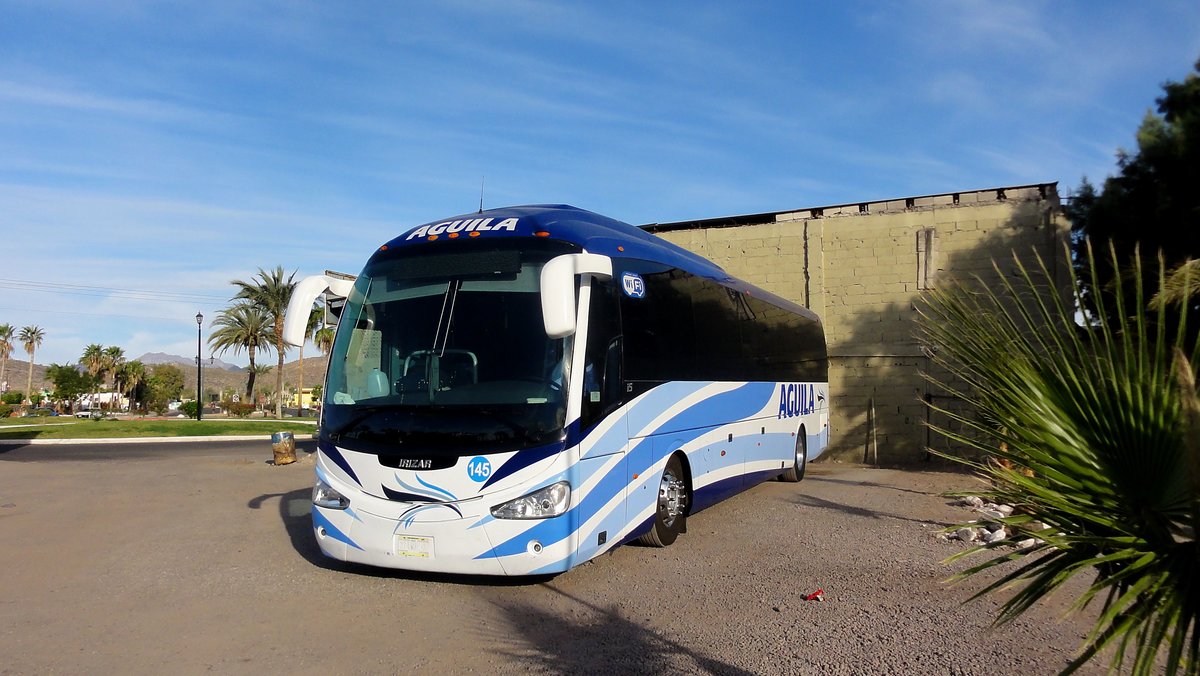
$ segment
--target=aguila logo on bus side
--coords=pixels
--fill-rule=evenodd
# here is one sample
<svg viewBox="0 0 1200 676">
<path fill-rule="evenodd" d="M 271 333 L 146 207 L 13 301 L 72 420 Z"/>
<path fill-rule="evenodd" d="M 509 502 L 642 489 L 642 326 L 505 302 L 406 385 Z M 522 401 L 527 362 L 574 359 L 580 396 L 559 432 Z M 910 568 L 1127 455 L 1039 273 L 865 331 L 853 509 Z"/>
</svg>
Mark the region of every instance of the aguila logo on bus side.
<svg viewBox="0 0 1200 676">
<path fill-rule="evenodd" d="M 493 225 L 494 218 L 477 218 L 448 221 L 430 225 L 426 225 L 416 228 L 405 237 L 405 242 L 419 237 L 440 235 L 446 233 L 497 231 L 503 230 L 511 232 L 515 231 L 518 223 L 518 218 L 507 218 Z"/>
<path fill-rule="evenodd" d="M 779 392 L 779 405 L 777 419 L 788 418 L 812 413 L 817 410 L 816 405 L 818 401 L 824 400 L 824 395 L 819 393 L 814 385 L 801 383 L 799 384 L 781 384 Z"/>
</svg>

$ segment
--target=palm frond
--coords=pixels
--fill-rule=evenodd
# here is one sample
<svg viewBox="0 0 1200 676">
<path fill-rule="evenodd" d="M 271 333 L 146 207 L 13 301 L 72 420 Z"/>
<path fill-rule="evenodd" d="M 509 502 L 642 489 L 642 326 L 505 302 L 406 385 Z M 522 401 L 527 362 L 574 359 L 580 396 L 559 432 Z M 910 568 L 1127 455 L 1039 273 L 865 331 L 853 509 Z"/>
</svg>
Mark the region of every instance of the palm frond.
<svg viewBox="0 0 1200 676">
<path fill-rule="evenodd" d="M 1058 294 L 1048 267 L 1039 258 L 1032 267 L 1016 259 L 1017 275 L 986 286 L 979 280 L 934 290 L 922 312 L 921 329 L 935 359 L 958 383 L 941 383 L 967 405 L 934 407 L 951 422 L 937 431 L 980 456 L 1000 458 L 1029 470 L 1028 474 L 994 463 L 949 455 L 989 482 L 980 497 L 1017 506 L 1020 512 L 1003 521 L 1013 534 L 1006 541 L 957 553 L 950 562 L 988 552 L 993 556 L 951 578 L 959 581 L 999 566 L 1017 566 L 976 593 L 975 598 L 1015 586 L 1020 588 L 1003 605 L 995 622 L 1008 623 L 1081 572 L 1096 576 L 1074 605 L 1075 610 L 1102 598 L 1102 610 L 1070 671 L 1110 649 L 1114 667 L 1129 660 L 1135 673 L 1143 673 L 1164 658 L 1168 673 L 1196 673 L 1200 660 L 1195 629 L 1200 611 L 1200 558 L 1195 537 L 1200 519 L 1200 406 L 1195 389 L 1197 344 L 1187 342 L 1186 307 L 1171 303 L 1167 289 L 1182 288 L 1190 298 L 1192 271 L 1167 275 L 1161 264 L 1151 290 L 1136 255 L 1132 269 L 1114 278 L 1115 293 L 1095 297 L 1097 316 L 1108 318 L 1085 328 L 1075 321 L 1080 286 L 1073 277 L 1074 304 Z M 1031 535 L 1023 527 L 1036 521 L 1046 524 L 1035 547 L 1014 551 L 1002 546 Z M 1089 247 L 1081 268 L 1097 285 L 1097 258 Z M 1106 265 L 1118 266 L 1112 250 Z"/>
</svg>

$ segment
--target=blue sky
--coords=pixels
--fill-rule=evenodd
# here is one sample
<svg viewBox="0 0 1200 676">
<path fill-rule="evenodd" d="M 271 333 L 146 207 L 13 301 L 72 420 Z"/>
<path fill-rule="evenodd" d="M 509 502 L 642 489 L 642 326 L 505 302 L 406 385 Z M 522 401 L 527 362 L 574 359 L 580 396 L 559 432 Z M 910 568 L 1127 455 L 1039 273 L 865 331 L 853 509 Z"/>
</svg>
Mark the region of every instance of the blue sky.
<svg viewBox="0 0 1200 676">
<path fill-rule="evenodd" d="M 1114 170 L 1115 150 L 1132 147 L 1137 126 L 1167 80 L 1182 80 L 1200 55 L 1200 2 L 1186 1 L 1109 2 L 937 0 L 902 2 L 424 2 L 69 2 L 0 0 L 0 323 L 42 326 L 47 333 L 36 362 L 74 362 L 88 342 L 122 346 L 130 358 L 151 351 L 195 355 L 197 310 L 212 319 L 233 292 L 228 282 L 280 264 L 305 275 L 332 269 L 356 273 L 372 249 L 412 225 L 475 209 L 484 180 L 486 205 L 565 202 L 633 223 L 672 221 L 1051 181 L 1068 194 L 1085 174 L 1097 183 Z"/>
</svg>

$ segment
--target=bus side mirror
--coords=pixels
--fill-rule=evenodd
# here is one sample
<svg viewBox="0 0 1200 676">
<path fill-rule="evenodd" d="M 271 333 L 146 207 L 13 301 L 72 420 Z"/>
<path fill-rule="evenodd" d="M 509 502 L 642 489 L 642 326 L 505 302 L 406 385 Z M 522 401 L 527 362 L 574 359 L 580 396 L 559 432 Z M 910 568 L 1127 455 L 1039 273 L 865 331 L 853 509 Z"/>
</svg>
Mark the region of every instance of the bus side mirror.
<svg viewBox="0 0 1200 676">
<path fill-rule="evenodd" d="M 603 279 L 612 278 L 612 260 L 606 256 L 584 253 L 563 255 L 550 260 L 542 269 L 540 279 L 541 299 L 545 331 L 550 338 L 562 338 L 572 335 L 576 330 L 576 316 L 575 275 L 587 274 Z"/>
<path fill-rule="evenodd" d="M 318 296 L 328 291 L 339 297 L 348 297 L 353 287 L 353 280 L 332 278 L 326 275 L 317 275 L 304 278 L 294 288 L 285 316 L 283 335 L 284 341 L 293 346 L 301 346 L 306 340 L 305 332 L 309 315 Z"/>
</svg>

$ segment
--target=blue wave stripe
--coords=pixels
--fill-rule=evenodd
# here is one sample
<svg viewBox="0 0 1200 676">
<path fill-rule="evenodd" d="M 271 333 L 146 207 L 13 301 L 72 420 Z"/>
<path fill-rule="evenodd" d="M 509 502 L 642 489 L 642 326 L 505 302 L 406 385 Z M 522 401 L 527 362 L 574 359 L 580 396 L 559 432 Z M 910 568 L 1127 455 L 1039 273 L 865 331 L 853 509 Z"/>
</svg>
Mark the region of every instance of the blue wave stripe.
<svg viewBox="0 0 1200 676">
<path fill-rule="evenodd" d="M 412 486 L 404 482 L 398 472 L 395 477 L 398 484 L 403 488 L 411 492 L 414 497 L 422 498 L 423 501 L 446 502 L 443 498 L 447 498 L 451 501 L 457 501 L 457 497 L 451 493 L 434 485 L 427 483 L 418 476 L 415 477 L 419 483 L 435 492 L 432 493 L 428 492 Z"/>
<path fill-rule="evenodd" d="M 657 386 L 643 395 L 643 398 L 627 410 L 627 415 L 630 434 L 638 434 L 659 415 L 690 395 L 703 388 L 712 384 L 708 382 L 669 382 Z M 668 423 L 659 427 L 658 432 L 664 432 L 675 429 Z"/>
<path fill-rule="evenodd" d="M 581 455 L 581 458 L 589 458 L 618 453 L 623 449 L 628 440 L 629 429 L 628 424 L 628 413 L 624 412 L 616 416 L 608 430 L 594 439 L 589 441 L 589 445 L 587 451 Z"/>
<path fill-rule="evenodd" d="M 507 461 L 493 472 L 486 482 L 479 488 L 482 491 L 498 481 L 511 475 L 539 461 L 552 456 L 563 450 L 564 445 L 561 441 L 543 446 L 520 450 Z"/>
<path fill-rule="evenodd" d="M 507 556 L 526 552 L 528 540 L 537 539 L 545 546 L 549 546 L 566 538 L 572 531 L 571 523 L 576 529 L 609 500 L 622 490 L 625 482 L 618 464 L 617 470 L 606 475 L 580 503 L 561 516 L 539 521 L 534 526 L 502 543 L 491 551 L 474 558 L 478 559 Z"/>
<path fill-rule="evenodd" d="M 430 509 L 443 508 L 448 508 L 457 514 L 459 518 L 463 517 L 461 511 L 454 505 L 443 503 L 424 503 L 424 504 L 410 508 L 400 515 L 399 520 L 401 520 L 406 530 L 414 522 L 417 514 Z"/>
<path fill-rule="evenodd" d="M 361 551 L 364 549 L 358 545 L 348 536 L 335 526 L 317 509 L 312 509 L 312 516 L 314 527 L 324 527 L 327 536 L 344 543 Z"/>
<path fill-rule="evenodd" d="M 434 497 L 420 494 L 406 493 L 400 491 L 396 491 L 385 486 L 381 486 L 382 490 L 387 498 L 390 500 L 402 502 L 416 502 L 420 503 L 441 502 L 441 500 Z"/>
<path fill-rule="evenodd" d="M 457 501 L 458 499 L 453 493 L 429 483 L 424 480 L 418 475 L 415 477 L 418 482 L 424 486 L 447 497 L 452 501 Z"/>
<path fill-rule="evenodd" d="M 319 444 L 319 451 L 324 454 L 339 467 L 343 469 L 348 475 L 352 479 L 361 487 L 362 485 L 361 481 L 357 476 L 350 464 L 342 454 L 334 445 L 321 441 Z"/>
<path fill-rule="evenodd" d="M 719 421 L 730 422 L 747 418 L 762 410 L 767 403 L 774 399 L 775 383 L 749 383 L 737 388 L 717 394 L 688 408 L 666 421 L 649 436 L 642 439 L 630 450 L 628 468 L 618 462 L 577 506 L 564 515 L 574 517 L 569 521 L 577 528 L 593 516 L 597 510 L 610 501 L 629 484 L 626 472 L 641 474 L 657 460 L 653 451 L 654 436 L 661 430 L 688 430 L 678 439 L 685 444 L 700 436 Z M 545 521 L 495 547 L 493 551 L 475 558 L 501 557 L 524 552 L 529 539 L 538 539 L 546 547 L 566 538 L 571 532 L 561 524 L 563 516 Z M 659 388 L 666 392 L 694 391 L 695 383 L 689 388 L 675 388 L 668 385 Z M 647 399 L 640 402 L 638 407 L 655 405 L 653 401 Z"/>
</svg>

